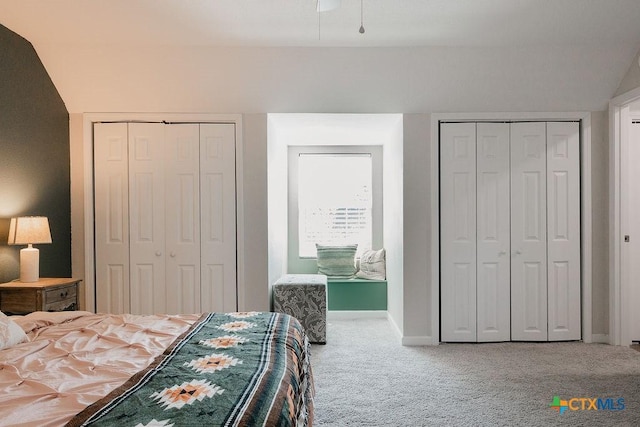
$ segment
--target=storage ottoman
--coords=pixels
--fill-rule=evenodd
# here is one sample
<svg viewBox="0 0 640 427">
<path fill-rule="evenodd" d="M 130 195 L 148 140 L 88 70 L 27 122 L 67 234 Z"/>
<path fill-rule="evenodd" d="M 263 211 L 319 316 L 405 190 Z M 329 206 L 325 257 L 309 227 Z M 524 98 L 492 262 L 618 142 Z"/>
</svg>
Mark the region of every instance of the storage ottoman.
<svg viewBox="0 0 640 427">
<path fill-rule="evenodd" d="M 276 281 L 273 287 L 273 311 L 288 314 L 298 319 L 306 331 L 309 341 L 315 343 L 326 343 L 327 284 L 327 276 L 318 274 L 286 274 Z"/>
</svg>

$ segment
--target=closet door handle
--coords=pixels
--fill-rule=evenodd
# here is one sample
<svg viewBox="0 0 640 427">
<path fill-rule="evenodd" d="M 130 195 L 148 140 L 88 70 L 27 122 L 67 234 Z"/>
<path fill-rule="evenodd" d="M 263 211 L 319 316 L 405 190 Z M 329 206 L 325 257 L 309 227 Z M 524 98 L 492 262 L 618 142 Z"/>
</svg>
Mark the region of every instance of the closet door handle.
<svg viewBox="0 0 640 427">
<path fill-rule="evenodd" d="M 170 258 L 171 256 L 172 258 L 176 256 L 176 253 L 175 252 L 171 252 L 170 254 Z"/>
<path fill-rule="evenodd" d="M 162 254 L 162 252 L 160 251 L 156 251 L 155 254 L 157 257 L 161 256 Z"/>
<path fill-rule="evenodd" d="M 503 250 L 501 251 L 499 251 L 498 256 L 500 257 L 506 255 L 507 252 Z"/>
<path fill-rule="evenodd" d="M 519 249 L 515 251 L 514 255 L 521 255 L 522 253 L 523 252 Z"/>
</svg>

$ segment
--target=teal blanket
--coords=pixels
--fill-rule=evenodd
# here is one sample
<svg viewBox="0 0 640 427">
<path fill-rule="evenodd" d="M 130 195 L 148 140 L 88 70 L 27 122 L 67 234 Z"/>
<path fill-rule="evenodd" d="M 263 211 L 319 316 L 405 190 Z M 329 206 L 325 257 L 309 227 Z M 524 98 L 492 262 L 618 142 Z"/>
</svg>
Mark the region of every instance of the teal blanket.
<svg viewBox="0 0 640 427">
<path fill-rule="evenodd" d="M 204 315 L 147 368 L 136 375 L 103 399 L 88 407 L 69 422 L 69 426 L 244 426 L 303 426 L 311 424 L 313 384 L 309 362 L 308 341 L 300 324 L 296 319 L 285 314 L 249 312 L 245 313 L 210 313 Z"/>
</svg>

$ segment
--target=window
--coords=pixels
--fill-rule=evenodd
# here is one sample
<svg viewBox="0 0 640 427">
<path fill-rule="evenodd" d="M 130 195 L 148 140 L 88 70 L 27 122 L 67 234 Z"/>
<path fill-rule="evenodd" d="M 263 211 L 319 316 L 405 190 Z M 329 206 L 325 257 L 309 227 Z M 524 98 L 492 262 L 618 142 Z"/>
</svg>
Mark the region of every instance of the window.
<svg viewBox="0 0 640 427">
<path fill-rule="evenodd" d="M 289 270 L 293 272 L 317 272 L 315 243 L 329 245 L 358 244 L 357 258 L 363 250 L 382 246 L 382 146 L 289 146 L 289 207 L 288 212 Z"/>
<path fill-rule="evenodd" d="M 358 244 L 358 254 L 365 249 L 370 249 L 372 245 L 372 212 L 373 206 L 372 183 L 372 159 L 370 153 L 342 153 L 324 154 L 300 153 L 298 160 L 298 255 L 302 258 L 314 258 L 316 254 L 315 243 L 329 245 Z"/>
</svg>

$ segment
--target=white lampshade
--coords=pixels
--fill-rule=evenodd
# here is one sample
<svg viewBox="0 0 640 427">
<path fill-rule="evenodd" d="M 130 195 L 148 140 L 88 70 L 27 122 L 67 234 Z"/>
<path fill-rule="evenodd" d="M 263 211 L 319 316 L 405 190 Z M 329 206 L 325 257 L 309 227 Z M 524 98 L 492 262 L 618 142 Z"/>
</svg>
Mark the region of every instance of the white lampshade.
<svg viewBox="0 0 640 427">
<path fill-rule="evenodd" d="M 25 244 L 31 244 L 52 243 L 48 219 L 47 217 L 25 217 L 11 218 L 9 231 L 8 244 L 12 245 Z"/>
<path fill-rule="evenodd" d="M 23 248 L 20 252 L 20 282 L 34 282 L 38 281 L 39 275 L 39 250 L 32 247 L 32 244 L 52 243 L 48 219 L 45 217 L 20 217 L 11 219 L 8 241 L 9 245 L 27 244 L 28 248 Z"/>
</svg>

